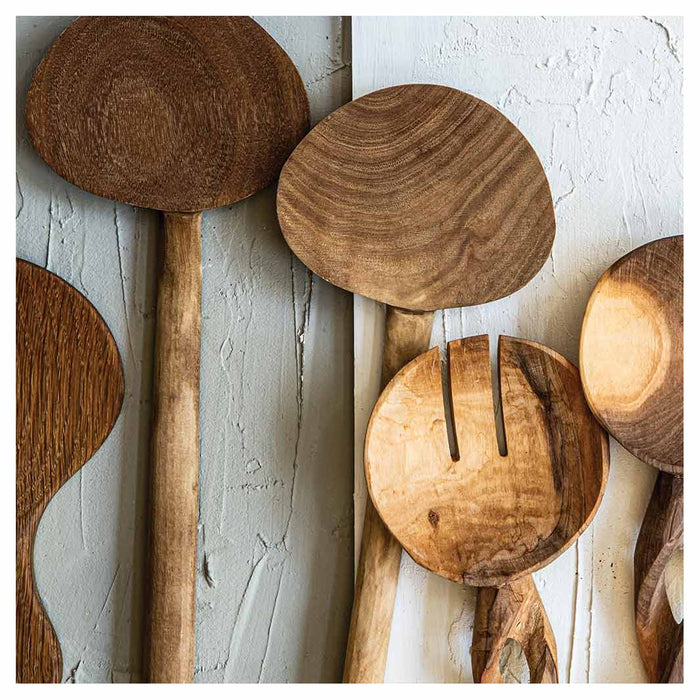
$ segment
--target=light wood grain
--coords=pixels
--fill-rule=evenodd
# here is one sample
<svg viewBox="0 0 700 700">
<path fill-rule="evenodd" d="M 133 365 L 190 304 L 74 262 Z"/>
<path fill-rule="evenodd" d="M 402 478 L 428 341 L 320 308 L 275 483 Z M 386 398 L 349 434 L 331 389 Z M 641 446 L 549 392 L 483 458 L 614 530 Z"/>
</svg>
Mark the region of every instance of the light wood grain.
<svg viewBox="0 0 700 700">
<path fill-rule="evenodd" d="M 356 579 L 355 594 L 348 640 L 343 681 L 347 683 L 382 683 L 384 678 L 401 555 L 401 546 L 389 531 L 377 513 L 372 503 L 368 502 L 366 508 L 361 550 Z M 429 343 L 433 319 L 433 312 L 417 313 L 387 307 L 382 377 L 384 386 L 400 368 L 425 351 Z"/>
<path fill-rule="evenodd" d="M 135 205 L 170 212 L 198 212 L 244 199 L 272 182 L 295 145 L 309 128 L 309 106 L 303 83 L 289 57 L 261 27 L 247 17 L 84 17 L 71 24 L 54 43 L 37 70 L 27 97 L 26 115 L 29 133 L 39 153 L 58 174 L 91 193 Z M 199 325 L 191 316 L 201 308 L 201 271 L 194 273 L 193 262 L 201 265 L 201 216 L 166 216 L 164 266 L 160 281 L 155 373 L 151 545 L 152 551 L 147 669 L 149 681 L 191 682 L 194 675 L 194 597 L 195 593 L 198 427 Z M 177 337 L 192 330 L 192 337 Z"/>
<path fill-rule="evenodd" d="M 493 107 L 464 92 L 440 85 L 406 85 L 380 90 L 341 107 L 316 126 L 291 155 L 281 174 L 276 203 L 282 230 L 292 250 L 315 273 L 341 287 L 397 307 L 421 311 L 480 304 L 509 295 L 527 283 L 543 265 L 551 248 L 555 232 L 554 212 L 548 183 L 537 155 L 519 130 Z"/>
<path fill-rule="evenodd" d="M 75 289 L 54 274 L 18 259 L 16 281 L 17 305 L 16 328 L 16 465 L 17 471 L 16 494 L 16 681 L 25 683 L 60 682 L 62 673 L 61 650 L 34 584 L 33 567 L 33 546 L 38 524 L 47 505 L 55 493 L 95 453 L 112 429 L 121 408 L 124 392 L 124 380 L 120 358 L 114 339 L 96 309 Z"/>
<path fill-rule="evenodd" d="M 608 440 L 585 404 L 577 370 L 560 355 L 534 342 L 502 337 L 499 343 L 500 382 L 507 455 L 500 455 L 496 438 L 487 336 L 476 336 L 449 344 L 450 390 L 459 458 L 453 459 L 448 445 L 439 353 L 436 348 L 418 358 L 398 373 L 382 394 L 370 419 L 365 454 L 366 474 L 370 496 L 385 523 L 417 563 L 449 579 L 477 586 L 499 586 L 542 567 L 564 551 L 587 527 L 600 504 L 608 473 Z"/>
<path fill-rule="evenodd" d="M 591 409 L 602 424 L 624 447 L 647 463 L 664 471 L 679 474 L 683 473 L 683 237 L 675 236 L 654 241 L 636 249 L 616 262 L 599 280 L 589 300 L 581 332 L 580 359 L 582 382 Z"/>
<path fill-rule="evenodd" d="M 498 589 L 489 587 L 478 589 L 471 654 L 473 676 L 476 683 L 501 683 L 522 681 L 515 659 L 504 659 L 510 647 L 515 647 L 511 652 L 515 657 L 521 649 L 528 671 L 526 679 L 528 683 L 558 683 L 556 642 L 549 621 L 532 577 L 525 576 Z M 511 643 L 516 641 L 519 648 Z"/>
</svg>

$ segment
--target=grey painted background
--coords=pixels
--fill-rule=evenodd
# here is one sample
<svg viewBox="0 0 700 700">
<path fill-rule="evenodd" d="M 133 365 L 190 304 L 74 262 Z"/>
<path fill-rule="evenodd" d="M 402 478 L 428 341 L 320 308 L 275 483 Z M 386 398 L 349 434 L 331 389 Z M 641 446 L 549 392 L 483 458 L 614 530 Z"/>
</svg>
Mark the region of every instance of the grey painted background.
<svg viewBox="0 0 700 700">
<path fill-rule="evenodd" d="M 237 205 L 209 212 L 204 215 L 199 550 L 195 680 L 202 682 L 339 681 L 351 604 L 353 529 L 352 496 L 352 298 L 311 275 L 289 252 L 277 226 L 272 187 Z M 17 255 L 56 272 L 83 293 L 105 318 L 119 346 L 126 373 L 126 393 L 121 416 L 105 444 L 51 502 L 41 523 L 34 556 L 38 587 L 62 645 L 65 680 L 71 682 L 138 681 L 140 674 L 143 573 L 153 331 L 155 254 L 159 225 L 157 214 L 88 195 L 55 175 L 35 153 L 27 137 L 23 116 L 25 93 L 42 55 L 72 18 L 21 18 L 17 22 Z M 261 18 L 257 19 L 291 56 L 307 85 L 314 123 L 350 98 L 349 23 L 337 17 Z"/>
</svg>

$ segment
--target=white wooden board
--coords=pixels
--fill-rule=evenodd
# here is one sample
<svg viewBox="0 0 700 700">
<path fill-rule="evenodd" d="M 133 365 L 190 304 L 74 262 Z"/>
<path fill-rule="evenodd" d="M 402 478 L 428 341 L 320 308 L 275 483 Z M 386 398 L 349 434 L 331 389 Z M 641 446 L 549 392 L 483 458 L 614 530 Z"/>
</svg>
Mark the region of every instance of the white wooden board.
<svg viewBox="0 0 700 700">
<path fill-rule="evenodd" d="M 678 18 L 357 17 L 353 19 L 353 97 L 387 86 L 411 82 L 442 83 L 470 92 L 502 110 L 529 139 L 544 164 L 556 204 L 557 235 L 550 260 L 531 283 L 512 297 L 479 307 L 437 313 L 432 341 L 442 346 L 451 339 L 489 332 L 493 354 L 498 334 L 515 335 L 545 343 L 576 363 L 580 326 L 587 299 L 597 279 L 612 262 L 639 245 L 654 238 L 682 233 L 682 21 Z M 636 539 L 656 473 L 611 441 L 611 475 L 603 504 L 593 524 L 577 544 L 535 577 L 557 638 L 560 682 L 644 682 L 634 629 L 632 556 Z M 469 651 L 476 594 L 421 569 L 404 553 L 402 563 L 385 681 L 472 682 Z M 355 296 L 355 529 L 358 554 L 366 495 L 362 463 L 362 449 L 368 417 L 378 395 L 384 310 L 372 301 Z"/>
</svg>

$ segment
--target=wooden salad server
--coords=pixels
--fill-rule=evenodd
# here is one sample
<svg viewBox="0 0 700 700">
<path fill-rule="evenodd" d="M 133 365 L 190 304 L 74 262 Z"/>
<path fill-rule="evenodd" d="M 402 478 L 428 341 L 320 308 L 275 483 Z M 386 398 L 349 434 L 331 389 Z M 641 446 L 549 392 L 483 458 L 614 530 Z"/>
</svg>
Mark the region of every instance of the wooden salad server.
<svg viewBox="0 0 700 700">
<path fill-rule="evenodd" d="M 660 470 L 639 535 L 634 556 L 636 620 L 641 656 L 650 682 L 683 682 L 683 624 L 675 619 L 666 590 L 673 584 L 667 566 L 676 553 L 681 554 L 683 542 L 683 236 L 674 236 L 653 241 L 634 250 L 613 264 L 599 280 L 588 303 L 582 327 L 580 350 L 581 375 L 587 400 L 598 421 L 627 449 L 641 460 Z"/>
<path fill-rule="evenodd" d="M 63 665 L 60 646 L 36 589 L 33 572 L 33 545 L 39 522 L 48 503 L 61 486 L 89 460 L 110 433 L 121 409 L 124 392 L 124 377 L 119 353 L 113 337 L 101 316 L 81 293 L 51 272 L 22 260 L 17 260 L 16 277 L 16 645 L 16 682 L 21 683 L 57 683 L 61 681 Z"/>
<path fill-rule="evenodd" d="M 496 435 L 488 336 L 482 335 L 448 343 L 448 399 L 454 423 L 455 454 L 450 450 L 439 350 L 435 347 L 400 370 L 381 395 L 370 418 L 365 449 L 366 474 L 370 498 L 390 531 L 418 564 L 446 578 L 468 585 L 487 587 L 478 599 L 471 662 L 476 682 L 503 682 L 502 653 L 512 639 L 522 647 L 529 668 L 530 682 L 558 682 L 554 638 L 530 574 L 548 564 L 572 544 L 589 525 L 600 504 L 607 479 L 609 463 L 608 439 L 586 405 L 577 369 L 559 354 L 535 342 L 500 336 L 498 351 L 500 392 L 507 453 L 501 456 Z"/>
<path fill-rule="evenodd" d="M 199 371 L 201 321 L 201 210 L 232 204 L 269 185 L 309 126 L 309 105 L 302 80 L 284 50 L 256 23 L 248 17 L 81 17 L 60 35 L 38 68 L 27 98 L 27 124 L 37 151 L 58 174 L 79 187 L 109 199 L 165 212 L 157 302 L 153 404 L 150 518 L 150 592 L 146 673 L 150 682 L 192 682 L 194 673 L 194 642 L 197 518 Z"/>
<path fill-rule="evenodd" d="M 295 254 L 314 272 L 337 286 L 387 304 L 382 383 L 386 384 L 401 366 L 428 348 L 435 309 L 476 305 L 504 297 L 523 287 L 540 269 L 549 255 L 555 232 L 554 209 L 545 173 L 534 150 L 515 126 L 497 110 L 473 96 L 446 86 L 414 84 L 383 89 L 347 103 L 318 124 L 294 151 L 282 170 L 277 196 L 277 210 L 283 234 Z M 345 682 L 383 682 L 402 550 L 368 501 L 344 673 Z"/>
</svg>

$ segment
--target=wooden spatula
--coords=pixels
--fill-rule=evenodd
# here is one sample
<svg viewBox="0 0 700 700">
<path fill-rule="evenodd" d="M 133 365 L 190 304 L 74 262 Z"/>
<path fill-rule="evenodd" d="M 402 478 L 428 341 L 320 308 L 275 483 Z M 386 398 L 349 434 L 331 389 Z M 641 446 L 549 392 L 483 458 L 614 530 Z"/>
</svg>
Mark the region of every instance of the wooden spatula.
<svg viewBox="0 0 700 700">
<path fill-rule="evenodd" d="M 18 260 L 16 274 L 16 394 L 17 405 L 16 464 L 17 473 L 16 496 L 16 681 L 32 683 L 61 682 L 62 658 L 58 641 L 36 590 L 33 573 L 33 545 L 40 518 L 53 495 L 95 453 L 112 429 L 121 408 L 124 391 L 124 379 L 117 346 L 107 326 L 94 307 L 79 292 L 57 276 L 28 262 Z"/>
<path fill-rule="evenodd" d="M 498 663 L 508 638 L 519 642 L 527 659 L 531 682 L 556 682 L 556 654 L 552 634 L 531 577 L 525 576 L 549 563 L 573 543 L 590 523 L 600 504 L 608 474 L 609 457 L 607 436 L 586 406 L 577 369 L 556 352 L 534 342 L 501 336 L 499 344 L 499 381 L 507 454 L 500 454 L 496 435 L 488 342 L 486 335 L 449 342 L 449 402 L 453 413 L 456 456 L 450 450 L 443 394 L 439 351 L 436 347 L 408 364 L 391 381 L 378 400 L 368 425 L 365 464 L 369 493 L 376 508 L 388 528 L 417 563 L 442 576 L 464 584 L 491 587 L 478 603 L 472 659 L 475 681 L 504 682 Z M 514 581 L 514 585 L 495 592 L 491 590 Z"/>
<path fill-rule="evenodd" d="M 406 85 L 380 90 L 347 104 L 319 123 L 294 151 L 282 171 L 276 202 L 282 231 L 292 250 L 315 273 L 336 285 L 388 304 L 382 377 L 384 385 L 401 366 L 428 348 L 434 310 L 485 303 L 512 294 L 528 282 L 545 263 L 553 242 L 555 226 L 551 195 L 544 171 L 532 147 L 512 123 L 488 104 L 459 90 L 437 85 Z M 401 553 L 401 549 L 368 502 L 364 528 L 344 676 L 347 682 L 383 682 Z"/>
<path fill-rule="evenodd" d="M 77 20 L 62 33 L 38 68 L 27 99 L 27 121 L 36 149 L 56 172 L 78 186 L 103 197 L 165 212 L 161 270 L 158 284 L 154 374 L 150 543 L 150 602 L 148 608 L 147 678 L 153 682 L 192 682 L 194 671 L 194 644 L 198 455 L 199 368 L 201 312 L 201 211 L 237 202 L 270 184 L 297 143 L 308 130 L 309 106 L 303 83 L 288 56 L 258 24 L 246 17 L 88 17 Z"/>
<path fill-rule="evenodd" d="M 682 547 L 683 525 L 683 237 L 675 236 L 654 241 L 638 248 L 619 260 L 602 275 L 589 300 L 582 327 L 580 350 L 581 373 L 587 400 L 598 420 L 623 446 L 643 461 L 660 470 L 639 536 L 635 553 L 635 589 L 637 630 L 643 662 L 651 682 L 682 682 L 683 625 L 674 619 L 666 591 L 666 567 L 675 551 Z"/>
</svg>

